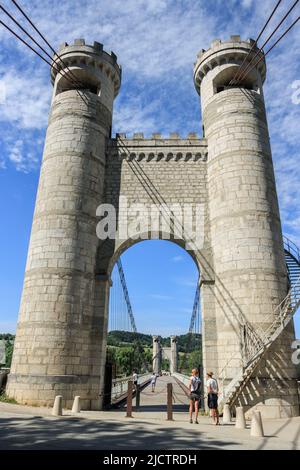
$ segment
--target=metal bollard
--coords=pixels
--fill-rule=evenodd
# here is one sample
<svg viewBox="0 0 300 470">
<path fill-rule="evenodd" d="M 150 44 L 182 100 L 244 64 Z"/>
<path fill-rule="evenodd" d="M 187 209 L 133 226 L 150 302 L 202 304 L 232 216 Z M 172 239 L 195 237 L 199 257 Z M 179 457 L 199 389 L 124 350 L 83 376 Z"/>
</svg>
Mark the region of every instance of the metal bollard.
<svg viewBox="0 0 300 470">
<path fill-rule="evenodd" d="M 173 390 L 172 383 L 168 383 L 167 386 L 167 420 L 173 420 Z"/>
<path fill-rule="evenodd" d="M 128 387 L 127 400 L 126 417 L 132 417 L 132 406 L 133 388 L 133 383 L 132 381 L 128 381 Z"/>
</svg>

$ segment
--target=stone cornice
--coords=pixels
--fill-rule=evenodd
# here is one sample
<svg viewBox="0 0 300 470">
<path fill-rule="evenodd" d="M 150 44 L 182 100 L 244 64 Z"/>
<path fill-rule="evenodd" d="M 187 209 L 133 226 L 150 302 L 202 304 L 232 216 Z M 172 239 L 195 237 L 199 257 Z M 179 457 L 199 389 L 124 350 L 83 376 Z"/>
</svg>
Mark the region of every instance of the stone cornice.
<svg viewBox="0 0 300 470">
<path fill-rule="evenodd" d="M 207 161 L 207 140 L 198 138 L 196 134 L 189 134 L 186 138 L 182 138 L 177 134 L 172 134 L 168 137 L 162 137 L 161 134 L 154 134 L 149 138 L 145 138 L 141 132 L 140 134 L 134 134 L 132 138 L 127 138 L 125 134 L 117 134 L 116 138 L 111 139 L 108 145 L 108 154 L 114 156 L 131 161 L 132 160 L 143 161 L 159 161 L 164 160 L 168 161 L 172 160 L 179 161 Z"/>
</svg>

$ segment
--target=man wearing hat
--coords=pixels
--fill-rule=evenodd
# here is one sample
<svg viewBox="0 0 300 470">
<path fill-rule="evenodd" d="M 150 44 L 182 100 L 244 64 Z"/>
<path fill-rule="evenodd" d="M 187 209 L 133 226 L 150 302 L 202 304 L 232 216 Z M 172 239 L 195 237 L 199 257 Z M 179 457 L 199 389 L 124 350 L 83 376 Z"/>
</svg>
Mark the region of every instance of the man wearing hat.
<svg viewBox="0 0 300 470">
<path fill-rule="evenodd" d="M 213 372 L 207 372 L 207 379 L 206 386 L 207 384 L 208 402 L 208 406 L 211 411 L 211 415 L 215 424 L 218 425 L 220 424 L 219 420 L 218 403 L 218 384 L 217 380 L 213 377 Z"/>
</svg>

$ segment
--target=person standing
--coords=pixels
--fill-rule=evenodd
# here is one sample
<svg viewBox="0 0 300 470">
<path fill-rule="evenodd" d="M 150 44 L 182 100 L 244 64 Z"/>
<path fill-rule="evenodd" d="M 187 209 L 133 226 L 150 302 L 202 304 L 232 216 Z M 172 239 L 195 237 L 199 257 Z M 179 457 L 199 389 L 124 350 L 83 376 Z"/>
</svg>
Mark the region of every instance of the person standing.
<svg viewBox="0 0 300 470">
<path fill-rule="evenodd" d="M 155 392 L 156 381 L 157 379 L 157 375 L 153 372 L 151 376 L 151 382 L 152 392 Z"/>
<path fill-rule="evenodd" d="M 219 419 L 218 404 L 218 392 L 219 392 L 217 379 L 213 378 L 213 372 L 208 372 L 207 375 L 207 384 L 206 382 L 208 397 L 208 407 L 211 411 L 211 416 L 213 420 L 213 421 L 216 425 L 220 425 Z"/>
<path fill-rule="evenodd" d="M 198 424 L 199 400 L 200 402 L 201 394 L 201 381 L 199 377 L 199 373 L 197 368 L 192 370 L 192 375 L 190 379 L 189 387 L 190 391 L 190 406 L 189 410 L 190 422 L 192 425 L 193 421 L 193 411 L 195 411 L 195 424 Z"/>
<path fill-rule="evenodd" d="M 138 376 L 136 368 L 135 370 L 134 368 L 132 378 L 135 389 L 136 390 L 137 390 L 138 382 Z"/>
</svg>

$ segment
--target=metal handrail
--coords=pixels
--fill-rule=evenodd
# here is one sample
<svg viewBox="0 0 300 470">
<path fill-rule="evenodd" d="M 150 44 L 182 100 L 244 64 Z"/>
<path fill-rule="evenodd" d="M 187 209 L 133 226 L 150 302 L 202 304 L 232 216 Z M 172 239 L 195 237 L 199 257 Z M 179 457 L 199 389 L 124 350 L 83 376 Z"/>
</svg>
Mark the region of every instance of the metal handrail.
<svg viewBox="0 0 300 470">
<path fill-rule="evenodd" d="M 264 330 L 260 336 L 263 344 L 257 346 L 248 360 L 248 365 L 254 360 L 257 355 L 267 347 L 271 340 L 275 341 L 284 326 L 285 321 L 290 314 L 291 319 L 293 315 L 297 310 L 300 304 L 300 275 L 293 287 L 292 287 L 287 295 L 280 304 L 279 304 L 268 318 L 272 317 L 273 322 L 271 324 L 266 330 Z M 224 385 L 224 377 L 222 377 L 223 387 L 223 400 L 228 395 L 233 385 L 237 383 L 241 376 L 239 375 L 233 379 L 227 386 L 225 392 Z M 238 352 L 235 352 L 223 368 L 220 374 L 224 371 L 229 363 Z M 274 312 L 279 311 L 278 317 L 274 319 Z M 279 333 L 274 337 L 275 333 Z M 275 331 L 274 326 L 276 326 Z"/>
<path fill-rule="evenodd" d="M 283 238 L 284 246 L 285 250 L 289 252 L 292 256 L 294 256 L 299 263 L 300 263 L 300 250 L 298 246 L 292 241 L 284 235 L 283 234 Z"/>
<path fill-rule="evenodd" d="M 270 326 L 266 330 L 262 330 L 260 326 L 262 339 L 264 341 L 268 335 L 269 331 L 273 328 L 274 324 L 280 321 L 282 322 L 286 317 L 289 310 L 297 309 L 299 305 L 300 297 L 300 275 L 296 282 L 290 289 L 287 295 L 267 318 L 266 321 L 270 320 Z M 274 319 L 275 316 L 275 321 Z"/>
<path fill-rule="evenodd" d="M 120 379 L 114 379 L 112 382 L 112 389 L 111 393 L 114 399 L 118 396 L 123 394 L 127 389 L 127 387 L 128 381 L 132 380 L 132 376 L 128 376 Z M 138 377 L 139 382 L 141 382 L 141 379 L 147 380 L 145 379 L 150 378 L 151 374 L 147 373 L 143 374 Z"/>
</svg>

